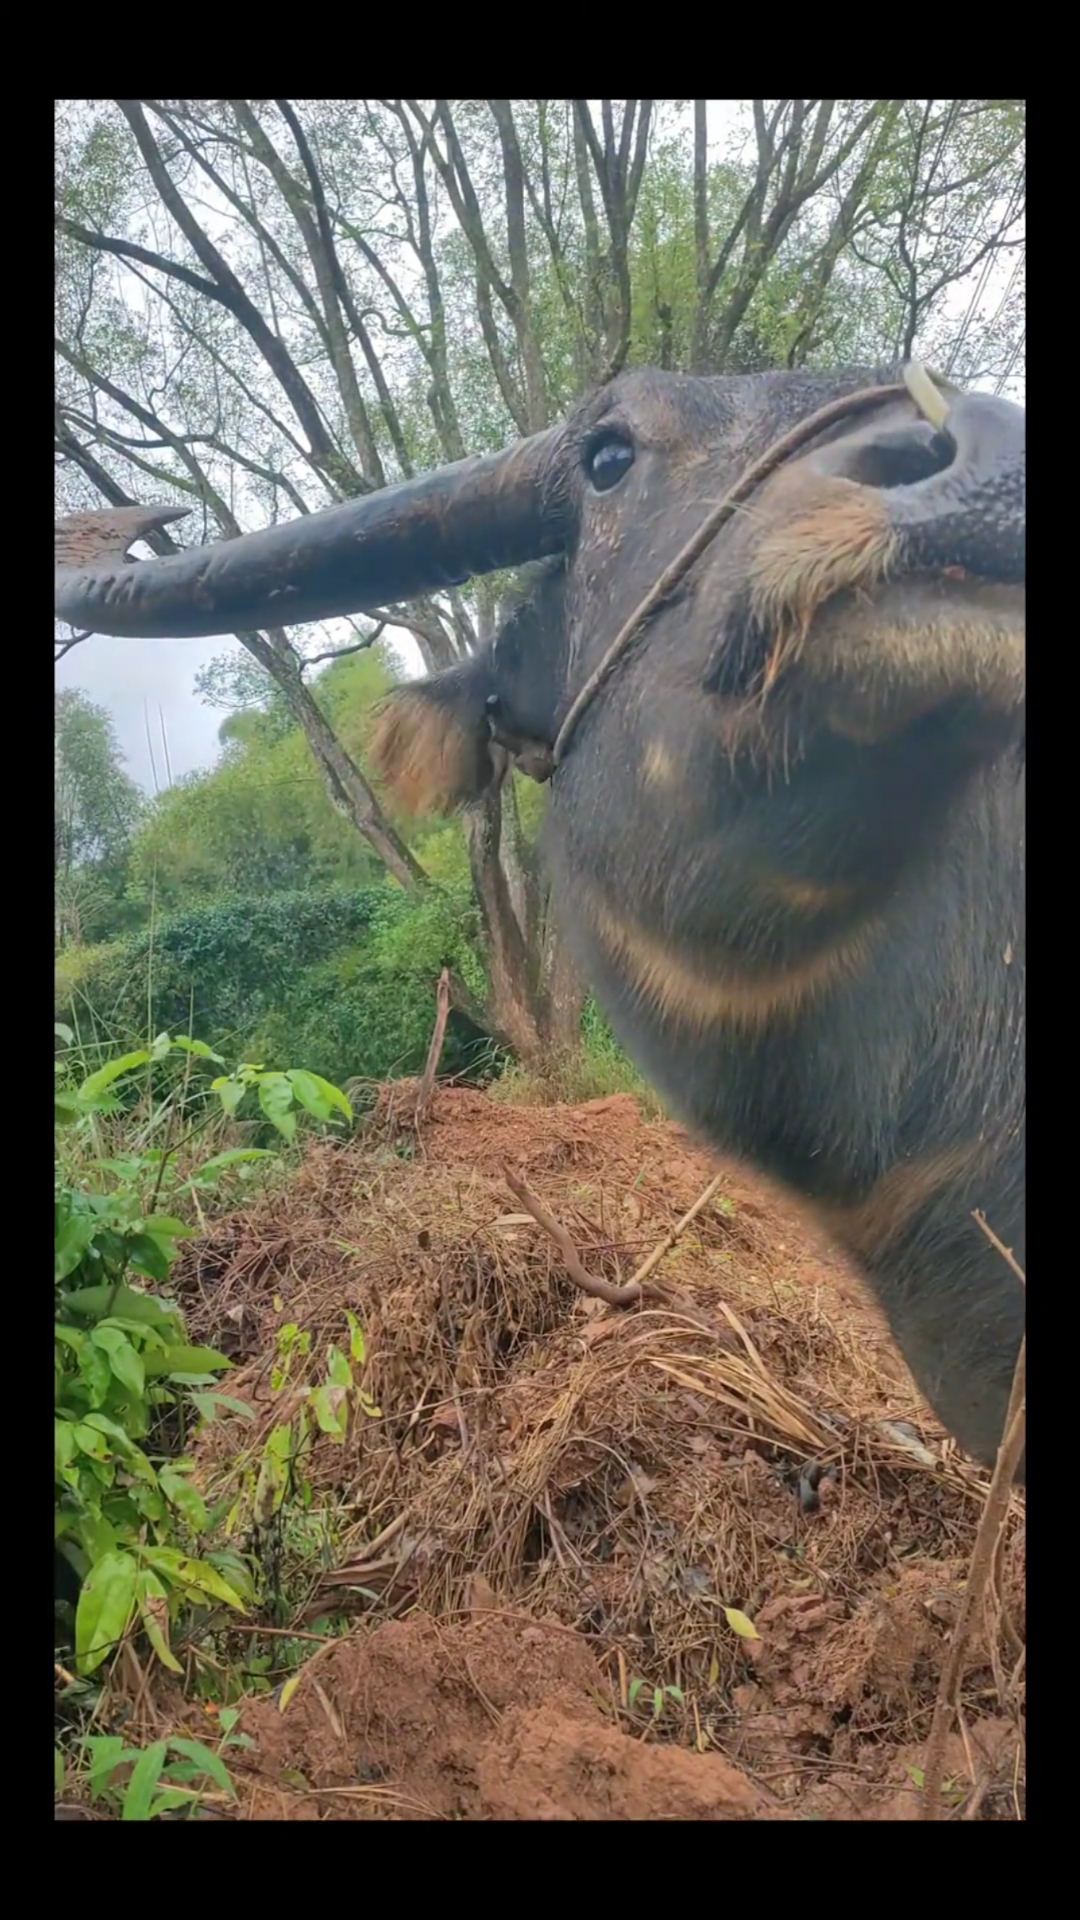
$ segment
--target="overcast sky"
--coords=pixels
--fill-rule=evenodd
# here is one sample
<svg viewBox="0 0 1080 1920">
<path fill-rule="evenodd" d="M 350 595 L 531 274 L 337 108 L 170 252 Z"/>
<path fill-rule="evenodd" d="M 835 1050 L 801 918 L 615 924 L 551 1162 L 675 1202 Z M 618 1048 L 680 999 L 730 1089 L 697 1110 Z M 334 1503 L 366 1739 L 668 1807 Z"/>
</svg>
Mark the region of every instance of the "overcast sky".
<svg viewBox="0 0 1080 1920">
<path fill-rule="evenodd" d="M 172 781 L 213 764 L 219 750 L 218 732 L 225 712 L 206 706 L 195 690 L 196 674 L 215 657 L 231 650 L 228 638 L 134 641 L 98 635 L 74 648 L 56 664 L 56 686 L 77 686 L 111 712 L 128 772 L 149 794 L 168 784 L 162 738 L 164 728 Z M 409 633 L 388 628 L 385 637 L 399 657 L 401 669 L 412 677 L 423 670 L 419 650 Z M 710 144 L 732 130 L 743 102 L 709 102 Z M 954 309 L 959 320 L 968 304 L 977 275 L 951 289 L 945 310 Z M 982 288 L 980 303 L 991 303 L 1001 291 L 1011 268 L 1004 260 Z M 347 643 L 353 636 L 345 622 L 330 622 L 321 628 L 323 649 Z M 1024 380 L 1010 382 L 1010 396 L 1024 404 Z"/>
</svg>

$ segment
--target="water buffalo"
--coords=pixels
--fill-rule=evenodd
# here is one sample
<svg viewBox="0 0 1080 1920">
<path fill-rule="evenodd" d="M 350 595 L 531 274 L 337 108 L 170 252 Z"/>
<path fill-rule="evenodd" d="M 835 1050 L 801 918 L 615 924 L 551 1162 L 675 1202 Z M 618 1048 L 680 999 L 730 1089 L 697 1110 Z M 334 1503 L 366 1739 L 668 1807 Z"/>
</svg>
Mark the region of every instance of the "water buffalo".
<svg viewBox="0 0 1080 1920">
<path fill-rule="evenodd" d="M 398 690 L 380 725 L 376 759 L 393 793 L 414 811 L 468 804 L 504 774 L 508 755 L 550 779 L 545 849 L 568 929 L 613 1030 L 677 1115 L 715 1148 L 739 1154 L 798 1192 L 861 1266 L 919 1386 L 954 1437 L 983 1463 L 995 1458 L 1025 1319 L 1024 1287 L 972 1218 L 977 1209 L 1024 1262 L 1024 726 L 1025 432 L 1023 411 L 997 398 L 927 387 L 864 371 L 715 378 L 633 370 L 584 401 L 563 425 L 506 451 L 245 539 L 141 565 L 122 560 L 139 522 L 82 517 L 58 532 L 57 614 L 84 626 L 139 635 L 223 632 L 359 610 L 495 569 L 538 561 L 531 586 L 489 647 L 445 673 Z M 881 390 L 776 463 L 635 624 L 641 604 L 737 479 L 800 422 L 873 384 Z M 619 633 L 621 653 L 568 735 L 559 732 Z"/>
</svg>

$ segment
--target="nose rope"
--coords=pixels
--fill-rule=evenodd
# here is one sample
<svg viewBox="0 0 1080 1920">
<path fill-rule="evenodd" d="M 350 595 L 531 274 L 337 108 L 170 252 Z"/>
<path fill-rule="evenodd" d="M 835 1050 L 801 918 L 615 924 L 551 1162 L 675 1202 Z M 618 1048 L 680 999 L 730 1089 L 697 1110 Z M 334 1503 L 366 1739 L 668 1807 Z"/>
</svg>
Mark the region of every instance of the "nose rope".
<svg viewBox="0 0 1080 1920">
<path fill-rule="evenodd" d="M 904 368 L 902 383 L 865 388 L 825 405 L 779 438 L 745 471 L 718 504 L 713 508 L 623 625 L 574 700 L 560 728 L 543 775 L 548 778 L 564 759 L 571 737 L 583 715 L 645 622 L 670 594 L 750 493 L 790 456 L 829 425 L 909 394 L 925 417 L 940 430 L 948 414 L 948 404 L 922 363 L 911 362 Z"/>
</svg>

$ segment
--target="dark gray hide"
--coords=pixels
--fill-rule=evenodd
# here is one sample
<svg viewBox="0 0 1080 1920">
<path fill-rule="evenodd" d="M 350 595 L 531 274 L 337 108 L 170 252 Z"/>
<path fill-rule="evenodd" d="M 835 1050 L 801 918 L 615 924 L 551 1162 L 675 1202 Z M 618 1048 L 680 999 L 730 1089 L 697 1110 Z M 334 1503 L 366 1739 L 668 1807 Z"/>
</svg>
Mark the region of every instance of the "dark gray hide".
<svg viewBox="0 0 1080 1920">
<path fill-rule="evenodd" d="M 650 622 L 583 717 L 551 785 L 544 841 L 563 916 L 589 979 L 621 1043 L 678 1117 L 715 1148 L 740 1155 L 802 1194 L 863 1269 L 920 1388 L 961 1445 L 988 1464 L 997 1450 L 1025 1316 L 1024 1289 L 972 1219 L 975 1208 L 1024 1262 L 1024 416 L 1016 407 L 971 395 L 957 402 L 943 435 L 901 403 L 846 430 L 769 481 L 699 562 L 685 586 Z M 575 532 L 567 559 L 550 562 L 488 652 L 455 673 L 407 690 L 383 725 L 380 762 L 406 804 L 466 803 L 492 771 L 483 718 L 510 746 L 551 745 L 573 698 L 660 572 L 750 460 L 843 386 L 800 375 L 709 381 L 635 372 L 588 404 L 567 429 L 562 455 Z"/>
</svg>

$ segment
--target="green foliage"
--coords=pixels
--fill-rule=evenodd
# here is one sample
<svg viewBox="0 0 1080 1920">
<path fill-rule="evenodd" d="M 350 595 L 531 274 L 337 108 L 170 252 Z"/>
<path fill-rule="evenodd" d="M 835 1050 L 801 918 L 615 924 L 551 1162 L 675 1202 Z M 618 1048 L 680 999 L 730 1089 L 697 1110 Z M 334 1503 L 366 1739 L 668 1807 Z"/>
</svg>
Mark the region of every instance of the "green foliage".
<svg viewBox="0 0 1080 1920">
<path fill-rule="evenodd" d="M 413 898 L 387 888 L 380 893 L 365 939 L 322 963 L 309 968 L 259 1025 L 258 1049 L 268 1055 L 309 1059 L 330 1076 L 377 1080 L 420 1071 L 426 1057 L 434 1016 L 434 989 L 443 965 L 451 967 L 477 995 L 483 991 L 484 979 L 478 955 L 476 912 L 465 881 L 442 893 Z M 460 1070 L 485 1043 L 457 1013 L 450 1014 L 441 1070 L 450 1073 Z"/>
<path fill-rule="evenodd" d="M 241 893 L 292 891 L 339 883 L 363 886 L 383 882 L 385 869 L 355 828 L 332 806 L 304 735 L 292 719 L 281 694 L 262 668 L 247 656 L 220 655 L 197 682 L 209 705 L 236 704 L 221 729 L 224 753 L 217 767 L 179 782 L 148 806 L 131 849 L 129 897 L 146 909 L 173 914 L 194 901 Z M 311 681 L 315 698 L 349 754 L 362 761 L 373 722 L 373 708 L 392 684 L 385 653 L 378 647 L 334 662 Z"/>
<path fill-rule="evenodd" d="M 67 687 L 56 692 L 54 724 L 54 868 L 56 947 L 77 946 L 121 930 L 126 923 L 123 902 L 132 837 L 142 809 L 142 796 L 124 770 L 111 715 L 77 688 Z"/>
<path fill-rule="evenodd" d="M 252 1064 L 241 1064 L 231 1075 L 218 1077 L 211 1083 L 226 1112 L 233 1118 L 249 1092 L 256 1092 L 262 1112 L 275 1130 L 289 1143 L 296 1137 L 297 1109 L 304 1110 L 324 1123 L 332 1123 L 339 1113 L 347 1123 L 352 1121 L 352 1110 L 348 1098 L 322 1076 L 303 1069 L 290 1069 L 283 1073 Z"/>
<path fill-rule="evenodd" d="M 363 1385 L 362 1377 L 367 1358 L 366 1340 L 355 1315 L 346 1308 L 347 1352 L 330 1342 L 326 1348 L 324 1376 L 296 1385 L 294 1366 L 306 1367 L 311 1353 L 311 1334 L 292 1322 L 279 1328 L 277 1361 L 271 1373 L 271 1393 L 280 1399 L 289 1385 L 290 1418 L 273 1425 L 258 1457 L 240 1455 L 228 1476 L 233 1503 L 227 1524 L 230 1534 L 252 1526 L 265 1529 L 280 1516 L 287 1501 L 295 1498 L 303 1508 L 310 1508 L 314 1492 L 305 1467 L 316 1435 L 319 1431 L 336 1444 L 343 1445 L 358 1418 L 381 1419 L 383 1414 Z"/>
<path fill-rule="evenodd" d="M 591 995 L 586 1001 L 582 1021 L 582 1047 L 576 1054 L 552 1062 L 547 1072 L 542 1075 L 511 1062 L 489 1088 L 493 1099 L 521 1105 L 582 1102 L 624 1092 L 634 1096 L 648 1116 L 661 1117 L 663 1106 L 615 1039 Z"/>
<path fill-rule="evenodd" d="M 199 1128 L 200 1094 L 192 1091 L 192 1069 L 223 1064 L 204 1042 L 162 1032 L 152 1044 L 108 1060 L 76 1085 L 69 1065 L 72 1031 L 58 1026 L 57 1038 L 67 1053 L 56 1060 L 56 1121 L 61 1130 L 55 1188 L 55 1537 L 58 1552 L 77 1576 L 80 1588 L 74 1623 L 75 1657 L 80 1673 L 93 1674 L 139 1622 L 159 1660 L 179 1672 L 169 1637 L 179 1615 L 193 1608 L 246 1607 L 253 1590 L 245 1561 L 227 1544 L 211 1548 L 212 1521 L 184 1450 L 164 1446 L 166 1416 L 182 1431 L 192 1414 L 213 1420 L 222 1407 L 246 1416 L 249 1408 L 219 1391 L 215 1377 L 231 1365 L 224 1355 L 190 1344 L 178 1306 L 147 1288 L 166 1285 L 189 1227 L 173 1208 L 211 1191 L 238 1166 L 267 1158 L 258 1148 L 226 1149 L 184 1172 L 178 1154 Z M 282 1136 L 294 1137 L 297 1106 L 324 1123 L 351 1119 L 350 1103 L 338 1089 L 303 1069 L 279 1073 L 243 1065 L 215 1079 L 206 1096 L 230 1117 L 254 1099 Z M 181 1078 L 159 1099 L 152 1098 L 148 1126 L 121 1156 L 98 1152 L 100 1124 L 115 1115 L 122 1089 L 178 1062 Z M 72 1153 L 72 1137 L 84 1147 L 81 1157 Z"/>
<path fill-rule="evenodd" d="M 119 1735 L 89 1735 L 81 1742 L 88 1761 L 88 1785 L 91 1800 L 118 1809 L 123 1820 L 152 1820 L 170 1812 L 195 1816 L 209 1789 L 216 1788 L 219 1796 L 235 1800 L 235 1789 L 221 1754 L 228 1747 L 251 1747 L 251 1737 L 234 1731 L 239 1717 L 237 1709 L 225 1708 L 218 1717 L 223 1735 L 215 1750 L 202 1742 L 180 1736 L 156 1742 L 146 1749 L 128 1747 Z"/>
<path fill-rule="evenodd" d="M 204 909 L 177 914 L 157 928 L 113 945 L 79 979 L 73 1012 L 79 1014 L 79 1029 L 127 1038 L 142 1031 L 191 1026 L 221 1042 L 231 1038 L 246 1050 L 269 1013 L 289 1006 L 305 975 L 331 955 L 356 947 L 376 920 L 389 889 L 385 887 L 352 890 L 342 887 L 223 899 Z"/>
<path fill-rule="evenodd" d="M 54 960 L 54 996 L 55 1010 L 58 1017 L 70 1009 L 83 997 L 87 981 L 93 980 L 98 970 L 108 964 L 115 948 L 108 943 L 102 942 L 94 945 L 66 946 L 56 953 Z"/>
</svg>

